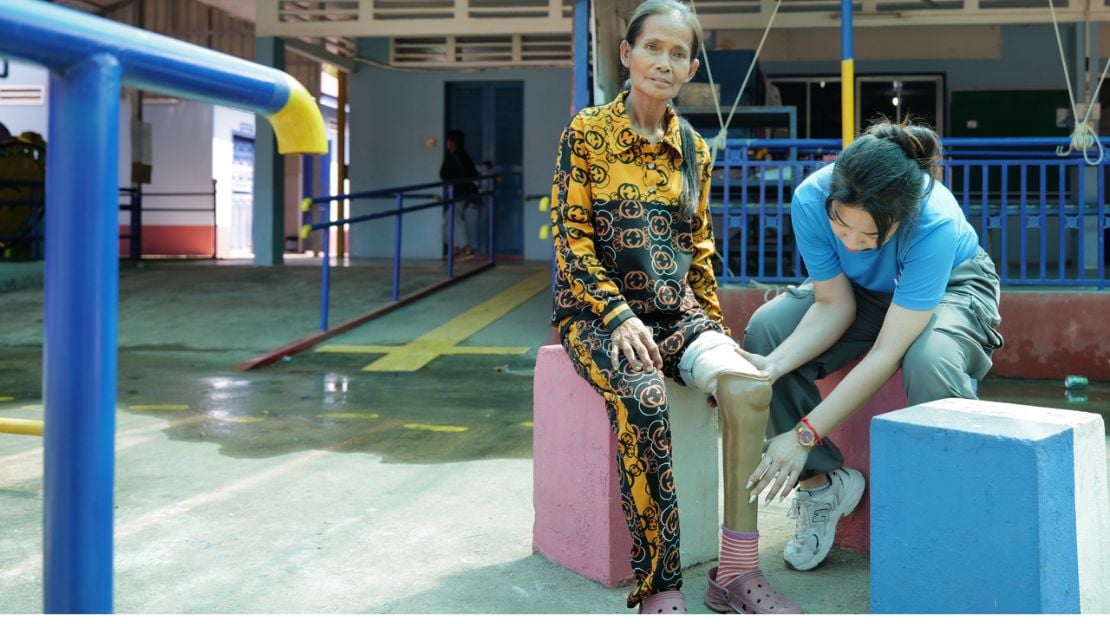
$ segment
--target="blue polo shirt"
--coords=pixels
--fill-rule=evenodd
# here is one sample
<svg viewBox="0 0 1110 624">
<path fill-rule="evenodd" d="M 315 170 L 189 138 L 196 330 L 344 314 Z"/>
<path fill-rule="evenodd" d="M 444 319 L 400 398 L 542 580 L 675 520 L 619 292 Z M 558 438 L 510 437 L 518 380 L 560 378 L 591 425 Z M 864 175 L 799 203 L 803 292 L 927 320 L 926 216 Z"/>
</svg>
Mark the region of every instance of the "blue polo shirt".
<svg viewBox="0 0 1110 624">
<path fill-rule="evenodd" d="M 921 311 L 934 309 L 943 295 L 953 268 L 976 254 L 979 247 L 977 234 L 967 220 L 951 192 L 939 181 L 934 183 L 931 193 L 922 200 L 920 218 L 912 231 L 903 232 L 901 228 L 879 248 L 850 253 L 833 231 L 825 206 L 834 163 L 812 173 L 795 190 L 791 205 L 792 222 L 796 241 L 811 278 L 816 281 L 828 280 L 843 272 L 851 282 L 869 290 L 893 294 L 893 303 L 908 309 Z M 923 186 L 929 183 L 928 175 L 922 173 Z"/>
</svg>

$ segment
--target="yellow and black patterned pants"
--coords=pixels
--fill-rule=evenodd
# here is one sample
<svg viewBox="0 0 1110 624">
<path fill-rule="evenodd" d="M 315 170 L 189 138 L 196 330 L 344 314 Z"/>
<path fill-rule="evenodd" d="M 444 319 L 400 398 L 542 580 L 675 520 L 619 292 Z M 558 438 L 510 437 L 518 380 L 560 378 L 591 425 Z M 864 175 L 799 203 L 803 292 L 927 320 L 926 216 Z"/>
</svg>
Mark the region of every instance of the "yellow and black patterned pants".
<svg viewBox="0 0 1110 624">
<path fill-rule="evenodd" d="M 611 333 L 599 319 L 588 313 L 564 319 L 559 325 L 562 342 L 578 374 L 592 385 L 605 401 L 611 427 L 617 439 L 617 460 L 623 509 L 632 537 L 631 564 L 637 585 L 628 598 L 628 606 L 632 607 L 656 592 L 681 588 L 682 580 L 679 547 L 679 515 L 672 468 L 670 425 L 664 376 L 679 380 L 678 364 L 686 347 L 705 330 L 723 331 L 719 325 L 698 309 L 681 316 L 666 318 L 640 318 L 652 331 L 664 362 L 663 370 L 634 372 L 622 356 L 617 364 L 610 360 Z"/>
</svg>

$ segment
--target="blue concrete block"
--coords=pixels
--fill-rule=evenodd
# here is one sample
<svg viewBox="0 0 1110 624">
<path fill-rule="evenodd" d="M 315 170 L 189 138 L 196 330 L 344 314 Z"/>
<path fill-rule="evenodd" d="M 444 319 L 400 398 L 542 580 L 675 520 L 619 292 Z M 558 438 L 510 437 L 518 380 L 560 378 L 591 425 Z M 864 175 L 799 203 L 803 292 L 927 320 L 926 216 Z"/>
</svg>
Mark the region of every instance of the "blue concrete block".
<svg viewBox="0 0 1110 624">
<path fill-rule="evenodd" d="M 1075 425 L 1098 415 L 1052 410 L 948 398 L 874 417 L 871 427 L 871 612 L 879 613 L 1080 613 L 1080 536 L 1077 527 L 1076 474 L 1087 474 L 1077 469 Z M 1101 578 L 1101 573 L 1083 572 L 1090 579 Z M 1100 479 L 1105 490 L 1105 465 Z"/>
</svg>

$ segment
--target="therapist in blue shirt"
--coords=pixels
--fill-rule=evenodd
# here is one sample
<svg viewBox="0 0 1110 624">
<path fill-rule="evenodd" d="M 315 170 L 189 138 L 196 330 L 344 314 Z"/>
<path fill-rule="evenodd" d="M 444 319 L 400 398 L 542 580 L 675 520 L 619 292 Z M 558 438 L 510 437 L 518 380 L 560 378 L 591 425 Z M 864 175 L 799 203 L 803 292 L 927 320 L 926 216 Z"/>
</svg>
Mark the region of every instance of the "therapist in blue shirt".
<svg viewBox="0 0 1110 624">
<path fill-rule="evenodd" d="M 864 475 L 843 465 L 843 455 L 826 437 L 868 401 L 901 366 L 905 391 L 910 405 L 948 397 L 976 398 L 970 379 L 981 379 L 991 367 L 992 352 L 1001 346 L 998 275 L 950 190 L 938 181 L 941 149 L 938 137 L 929 127 L 881 122 L 869 128 L 842 152 L 836 162 L 811 174 L 796 188 L 790 208 L 795 238 L 810 277 L 798 287 L 791 287 L 755 312 L 745 331 L 742 354 L 772 378 L 771 426 L 777 435 L 769 440 L 762 460 L 748 480 L 751 496 L 784 497 L 797 483 L 798 489 L 790 514 L 798 516 L 795 534 L 785 547 L 784 560 L 793 569 L 810 570 L 825 559 L 833 542 L 837 521 L 856 507 L 864 490 Z M 814 382 L 866 353 L 865 357 L 824 400 Z"/>
</svg>

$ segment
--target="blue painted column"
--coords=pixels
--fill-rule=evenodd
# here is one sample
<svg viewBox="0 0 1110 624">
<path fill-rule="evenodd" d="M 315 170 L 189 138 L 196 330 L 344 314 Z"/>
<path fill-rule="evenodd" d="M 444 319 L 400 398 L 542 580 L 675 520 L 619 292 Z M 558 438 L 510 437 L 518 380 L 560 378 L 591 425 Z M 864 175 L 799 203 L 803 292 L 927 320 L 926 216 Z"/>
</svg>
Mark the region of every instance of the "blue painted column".
<svg viewBox="0 0 1110 624">
<path fill-rule="evenodd" d="M 284 158 L 278 151 L 276 138 L 265 116 L 256 115 L 254 178 L 253 182 L 252 243 L 254 255 L 254 264 L 258 266 L 271 266 L 283 264 L 284 241 L 284 207 L 285 203 L 284 182 Z M 285 64 L 285 53 L 283 40 L 273 37 L 257 37 L 255 59 L 258 63 L 282 70 Z"/>
<path fill-rule="evenodd" d="M 573 105 L 572 115 L 589 105 L 590 100 L 589 65 L 589 0 L 577 0 L 574 10 L 573 19 L 573 57 L 574 61 L 573 80 Z"/>
<path fill-rule="evenodd" d="M 99 53 L 63 71 L 51 72 L 49 115 L 50 146 L 47 165 L 45 299 L 44 362 L 44 564 L 46 613 L 111 613 L 112 605 L 113 500 L 118 281 L 118 135 L 121 68 L 115 57 Z"/>
</svg>

